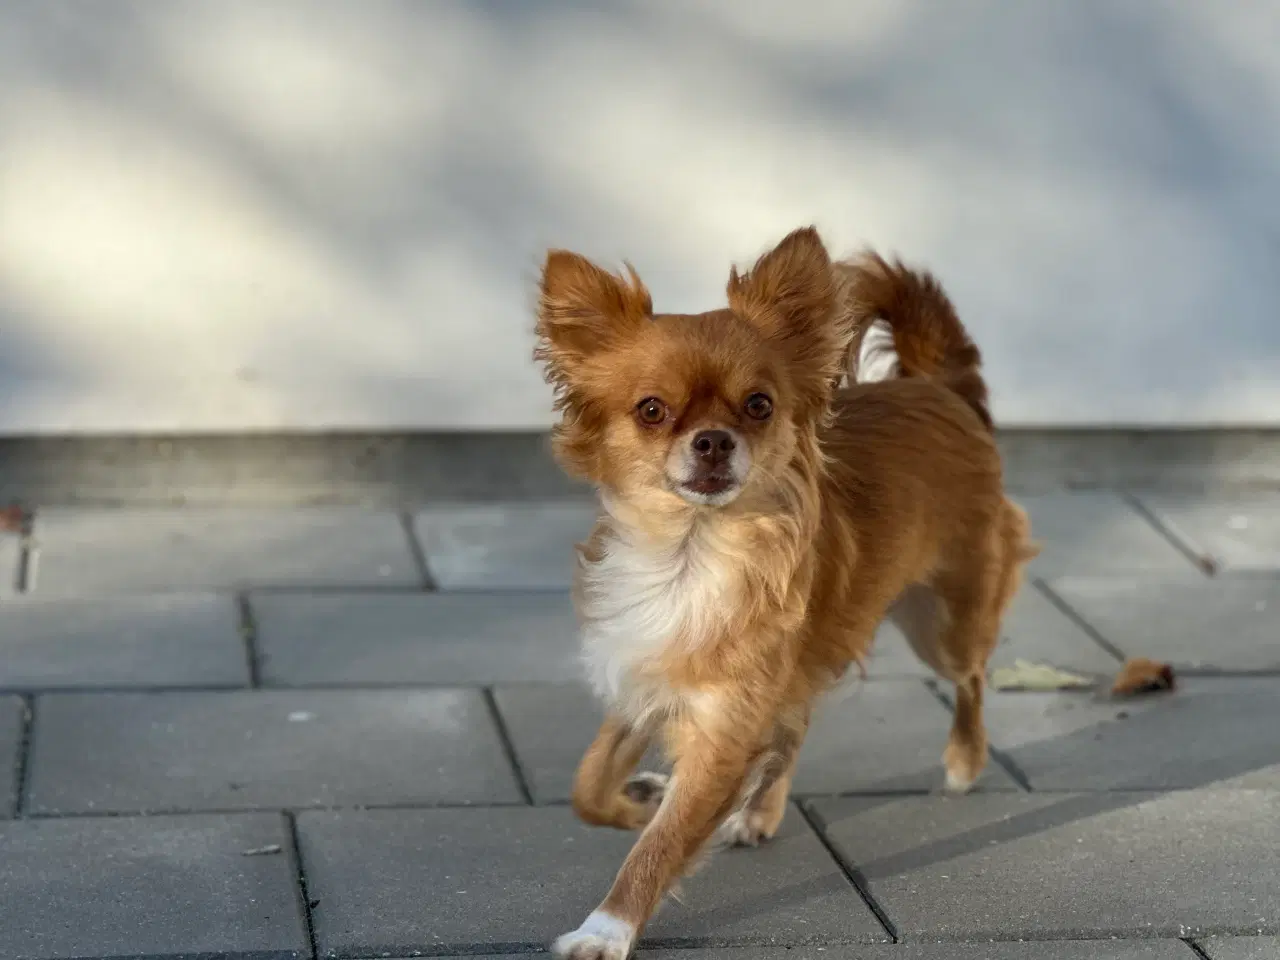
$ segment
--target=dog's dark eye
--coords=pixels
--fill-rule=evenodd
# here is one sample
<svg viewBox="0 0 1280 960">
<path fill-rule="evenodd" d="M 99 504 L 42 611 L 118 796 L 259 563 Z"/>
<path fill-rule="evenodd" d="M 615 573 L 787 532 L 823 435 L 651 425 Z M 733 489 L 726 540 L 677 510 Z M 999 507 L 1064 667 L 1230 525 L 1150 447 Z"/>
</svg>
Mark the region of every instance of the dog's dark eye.
<svg viewBox="0 0 1280 960">
<path fill-rule="evenodd" d="M 744 405 L 745 412 L 754 419 L 763 421 L 768 419 L 771 415 L 773 410 L 773 404 L 770 398 L 762 393 L 754 393 L 747 398 Z"/>
<path fill-rule="evenodd" d="M 637 416 L 643 424 L 651 426 L 659 425 L 667 418 L 667 407 L 662 401 L 654 397 L 650 397 L 642 400 L 637 404 L 636 411 Z"/>
</svg>

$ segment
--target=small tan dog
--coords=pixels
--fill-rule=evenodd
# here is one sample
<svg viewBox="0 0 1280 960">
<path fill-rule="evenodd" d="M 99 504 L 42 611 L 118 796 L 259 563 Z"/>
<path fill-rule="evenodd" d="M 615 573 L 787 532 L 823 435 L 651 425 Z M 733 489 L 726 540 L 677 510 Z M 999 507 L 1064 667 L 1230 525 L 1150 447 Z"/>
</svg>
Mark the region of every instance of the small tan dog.
<svg viewBox="0 0 1280 960">
<path fill-rule="evenodd" d="M 868 653 L 877 626 L 887 614 L 903 629 L 917 655 L 956 687 L 956 715 L 944 757 L 948 788 L 965 791 L 983 770 L 988 748 L 981 713 L 985 666 L 1024 562 L 1034 555 L 1024 512 L 1005 498 L 977 352 L 934 280 L 873 256 L 834 265 L 814 228 L 794 231 L 743 275 L 730 272 L 727 308 L 696 315 L 656 314 L 638 275 L 616 276 L 567 251 L 550 251 L 541 276 L 537 354 L 558 394 L 554 448 L 564 468 L 598 487 L 603 513 L 581 552 L 575 591 L 589 673 L 609 712 L 575 779 L 573 809 L 588 823 L 643 830 L 606 897 L 578 929 L 557 939 L 553 951 L 574 960 L 623 960 L 664 896 L 716 832 L 732 842 L 754 844 L 775 834 L 785 812 L 792 772 L 815 699 Z M 652 738 L 660 732 L 675 763 L 672 778 L 632 773 Z"/>
</svg>

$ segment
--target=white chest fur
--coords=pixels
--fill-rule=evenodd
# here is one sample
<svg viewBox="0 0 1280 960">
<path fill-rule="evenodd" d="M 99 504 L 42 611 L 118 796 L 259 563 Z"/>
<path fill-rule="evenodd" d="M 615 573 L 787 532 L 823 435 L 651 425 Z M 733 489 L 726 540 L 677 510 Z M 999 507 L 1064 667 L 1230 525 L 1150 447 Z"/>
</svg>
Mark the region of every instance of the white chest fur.
<svg viewBox="0 0 1280 960">
<path fill-rule="evenodd" d="M 678 644 L 692 649 L 722 625 L 738 594 L 740 579 L 725 548 L 711 530 L 695 527 L 687 536 L 672 542 L 656 542 L 641 534 L 623 530 L 609 533 L 603 544 L 603 556 L 594 563 L 584 562 L 581 571 L 584 658 L 589 678 L 599 695 L 636 723 L 655 713 L 677 709 L 688 692 L 672 689 L 653 672 L 643 668 Z"/>
</svg>

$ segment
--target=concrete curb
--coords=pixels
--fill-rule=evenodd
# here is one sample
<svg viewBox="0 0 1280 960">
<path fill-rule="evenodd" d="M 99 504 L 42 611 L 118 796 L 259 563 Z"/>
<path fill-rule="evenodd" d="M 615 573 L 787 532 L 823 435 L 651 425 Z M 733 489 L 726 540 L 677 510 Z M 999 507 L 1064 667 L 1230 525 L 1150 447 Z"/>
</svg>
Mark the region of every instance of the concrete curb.
<svg viewBox="0 0 1280 960">
<path fill-rule="evenodd" d="M 346 503 L 402 507 L 431 502 L 578 498 L 587 491 L 563 477 L 550 456 L 545 433 L 491 433 L 398 432 L 381 434 L 365 433 L 0 438 L 0 501 L 52 504 L 269 504 Z M 1011 489 L 1030 491 L 1088 487 L 1199 490 L 1230 488 L 1280 489 L 1280 429 L 1015 429 L 999 432 Z"/>
</svg>

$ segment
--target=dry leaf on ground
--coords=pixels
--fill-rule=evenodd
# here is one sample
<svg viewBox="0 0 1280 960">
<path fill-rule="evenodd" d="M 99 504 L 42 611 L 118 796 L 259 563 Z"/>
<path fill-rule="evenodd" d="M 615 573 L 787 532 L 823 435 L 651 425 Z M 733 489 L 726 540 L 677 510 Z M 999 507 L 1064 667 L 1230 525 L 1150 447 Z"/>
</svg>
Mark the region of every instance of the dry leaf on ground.
<svg viewBox="0 0 1280 960">
<path fill-rule="evenodd" d="M 1010 667 L 999 668 L 993 671 L 990 678 L 990 685 L 996 690 L 1047 691 L 1088 688 L 1095 685 L 1092 679 L 1047 665 L 1034 663 L 1019 659 Z"/>
<path fill-rule="evenodd" d="M 1113 695 L 1124 696 L 1170 690 L 1174 689 L 1176 684 L 1175 675 L 1170 665 L 1145 658 L 1135 658 L 1126 662 L 1116 678 L 1111 691 Z"/>
</svg>

